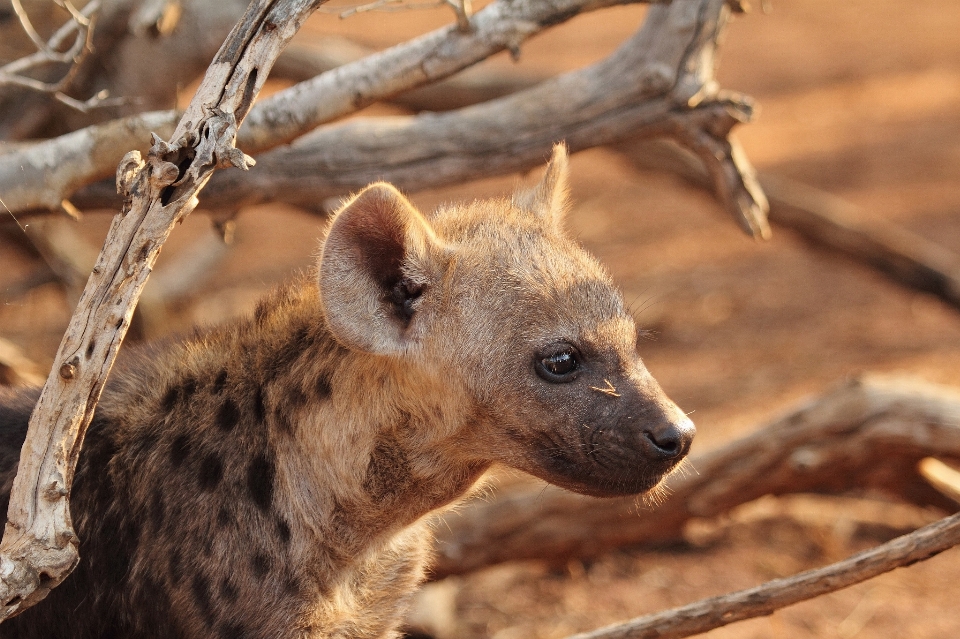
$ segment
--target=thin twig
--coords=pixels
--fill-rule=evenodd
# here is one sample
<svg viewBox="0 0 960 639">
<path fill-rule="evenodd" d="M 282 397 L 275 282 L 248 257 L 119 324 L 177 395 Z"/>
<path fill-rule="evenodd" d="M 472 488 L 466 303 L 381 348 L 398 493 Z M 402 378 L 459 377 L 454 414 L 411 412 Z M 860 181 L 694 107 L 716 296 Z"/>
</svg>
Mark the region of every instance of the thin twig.
<svg viewBox="0 0 960 639">
<path fill-rule="evenodd" d="M 58 0 L 57 4 L 70 13 L 72 19 L 59 28 L 48 41 L 44 41 L 37 32 L 19 0 L 12 0 L 14 10 L 25 32 L 37 48 L 37 52 L 13 61 L 0 68 L 0 86 L 15 86 L 51 95 L 60 102 L 83 113 L 95 108 L 118 104 L 122 100 L 108 99 L 107 91 L 101 91 L 86 100 L 78 100 L 67 95 L 63 91 L 73 78 L 86 53 L 90 51 L 94 15 L 100 9 L 100 0 L 92 0 L 81 10 L 77 10 L 68 0 Z M 70 67 L 64 75 L 54 82 L 41 81 L 24 75 L 27 71 L 47 65 L 69 63 Z M 74 40 L 65 51 L 59 50 L 71 35 Z"/>
</svg>

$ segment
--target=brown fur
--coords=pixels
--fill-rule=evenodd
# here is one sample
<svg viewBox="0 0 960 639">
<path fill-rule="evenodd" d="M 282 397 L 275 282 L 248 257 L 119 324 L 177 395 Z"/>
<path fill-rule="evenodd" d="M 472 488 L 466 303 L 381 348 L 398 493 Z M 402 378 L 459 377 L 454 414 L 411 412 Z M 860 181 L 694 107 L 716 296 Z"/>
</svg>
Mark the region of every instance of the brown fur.
<svg viewBox="0 0 960 639">
<path fill-rule="evenodd" d="M 561 233 L 567 154 L 558 146 L 541 185 L 510 200 L 492 200 L 444 208 L 426 217 L 389 185 L 374 185 L 353 198 L 334 219 L 323 245 L 317 285 L 303 280 L 281 289 L 260 303 L 251 318 L 126 354 L 104 391 L 79 464 L 72 496 L 73 515 L 81 540 L 81 566 L 48 599 L 0 627 L 0 637 L 200 637 L 392 637 L 407 600 L 421 577 L 429 543 L 427 516 L 467 493 L 491 463 L 502 462 L 582 493 L 608 495 L 650 491 L 686 454 L 693 431 L 688 419 L 665 397 L 636 356 L 636 329 L 611 281 L 596 262 Z M 17 440 L 33 397 L 0 397 L 0 441 Z M 578 368 L 555 379 L 541 369 L 575 353 Z"/>
</svg>

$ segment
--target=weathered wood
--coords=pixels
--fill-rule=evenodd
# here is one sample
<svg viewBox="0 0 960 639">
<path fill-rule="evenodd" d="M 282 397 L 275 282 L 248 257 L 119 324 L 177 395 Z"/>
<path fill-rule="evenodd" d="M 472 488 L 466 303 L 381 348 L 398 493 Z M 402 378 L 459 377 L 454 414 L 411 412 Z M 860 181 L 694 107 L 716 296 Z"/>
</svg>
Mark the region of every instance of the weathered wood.
<svg viewBox="0 0 960 639">
<path fill-rule="evenodd" d="M 678 639 L 698 634 L 742 620 L 768 615 L 780 608 L 851 586 L 889 571 L 928 559 L 960 543 L 960 514 L 956 514 L 874 548 L 857 554 L 847 559 L 822 568 L 808 571 L 786 578 L 774 580 L 757 587 L 692 603 L 685 606 L 643 617 L 590 632 L 574 635 L 567 639 Z"/>
<path fill-rule="evenodd" d="M 64 337 L 31 420 L 10 499 L 8 519 L 0 551 L 0 619 L 4 619 L 41 600 L 68 575 L 78 561 L 77 540 L 71 524 L 68 497 L 81 444 L 101 390 L 128 326 L 136 303 L 160 249 L 175 224 L 197 206 L 197 195 L 215 169 L 230 165 L 246 168 L 251 160 L 234 147 L 236 130 L 251 106 L 280 50 L 320 0 L 254 0 L 215 58 L 168 144 L 157 137 L 146 161 L 135 151 L 127 154 L 117 170 L 117 184 L 126 199 L 122 210 L 112 223 L 108 236 Z"/>
<path fill-rule="evenodd" d="M 499 99 L 452 112 L 388 118 L 365 118 L 320 128 L 291 145 L 258 156 L 258 168 L 240 180 L 223 173 L 212 181 L 204 200 L 213 209 L 275 200 L 313 208 L 328 198 L 341 196 L 380 178 L 412 191 L 528 169 L 541 163 L 557 140 L 564 140 L 573 151 L 635 137 L 673 137 L 693 148 L 706 162 L 729 212 L 745 231 L 762 238 L 767 232 L 765 199 L 752 178 L 752 170 L 728 135 L 731 127 L 752 117 L 752 103 L 742 96 L 717 92 L 709 75 L 713 68 L 709 64 L 728 14 L 724 1 L 676 0 L 669 5 L 652 6 L 641 30 L 607 59 L 586 68 L 556 77 L 529 89 Z M 81 191 L 74 200 L 84 208 L 108 205 L 112 196 L 101 186 Z"/>
<path fill-rule="evenodd" d="M 446 77 L 506 48 L 518 48 L 526 38 L 588 10 L 643 0 L 563 0 L 548 3 L 537 0 L 499 0 L 472 16 L 473 32 L 463 33 L 452 25 L 333 70 L 278 93 L 255 106 L 238 138 L 238 147 L 251 154 L 260 153 L 306 133 L 326 121 L 347 115 L 374 101 Z M 7 208 L 15 214 L 38 209 L 54 209 L 81 186 L 110 176 L 125 149 L 139 148 L 153 131 L 168 131 L 178 119 L 172 110 L 145 113 L 86 128 L 0 155 L 0 188 Z M 710 5 L 713 12 L 719 12 L 716 0 L 682 0 L 690 6 Z"/>
<path fill-rule="evenodd" d="M 653 509 L 641 509 L 636 499 L 591 500 L 556 488 L 529 484 L 465 506 L 438 526 L 434 578 L 464 573 L 504 561 L 520 559 L 540 559 L 559 562 L 575 557 L 593 557 L 618 547 L 661 544 L 682 539 L 684 525 L 693 518 L 715 516 L 762 496 L 805 492 L 835 494 L 857 489 L 876 489 L 910 502 L 952 509 L 956 506 L 934 489 L 917 472 L 918 461 L 931 456 L 950 461 L 960 460 L 960 393 L 953 389 L 893 378 L 869 377 L 855 380 L 809 402 L 752 435 L 693 459 L 686 474 L 675 475 L 667 483 L 664 502 Z"/>
</svg>

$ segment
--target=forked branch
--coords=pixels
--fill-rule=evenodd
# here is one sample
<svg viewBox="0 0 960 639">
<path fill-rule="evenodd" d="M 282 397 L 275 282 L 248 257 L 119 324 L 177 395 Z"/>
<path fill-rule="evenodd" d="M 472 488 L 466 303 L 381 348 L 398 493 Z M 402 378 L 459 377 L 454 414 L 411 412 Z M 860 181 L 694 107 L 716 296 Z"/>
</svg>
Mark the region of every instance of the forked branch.
<svg viewBox="0 0 960 639">
<path fill-rule="evenodd" d="M 43 40 L 34 27 L 20 0 L 11 0 L 12 7 L 28 37 L 38 50 L 34 53 L 0 66 L 0 86 L 15 86 L 49 94 L 62 103 L 82 112 L 114 102 L 109 100 L 106 92 L 99 92 L 87 100 L 79 100 L 64 93 L 85 54 L 89 51 L 93 24 L 93 17 L 100 8 L 100 0 L 92 0 L 78 11 L 69 0 L 60 0 L 56 3 L 70 13 L 70 20 L 62 26 L 47 40 Z M 67 70 L 57 81 L 43 81 L 30 76 L 30 72 L 56 64 L 69 66 Z"/>
</svg>

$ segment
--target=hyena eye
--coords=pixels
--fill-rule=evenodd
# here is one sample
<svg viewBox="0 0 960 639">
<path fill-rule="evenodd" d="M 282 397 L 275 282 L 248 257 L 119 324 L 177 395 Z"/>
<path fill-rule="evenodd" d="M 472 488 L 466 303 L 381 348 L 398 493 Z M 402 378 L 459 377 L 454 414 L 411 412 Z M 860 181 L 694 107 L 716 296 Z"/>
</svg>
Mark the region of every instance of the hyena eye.
<svg viewBox="0 0 960 639">
<path fill-rule="evenodd" d="M 535 369 L 539 377 L 551 383 L 563 383 L 573 381 L 577 376 L 580 366 L 580 353 L 568 343 L 555 346 L 549 350 L 538 355 L 535 360 Z"/>
</svg>

